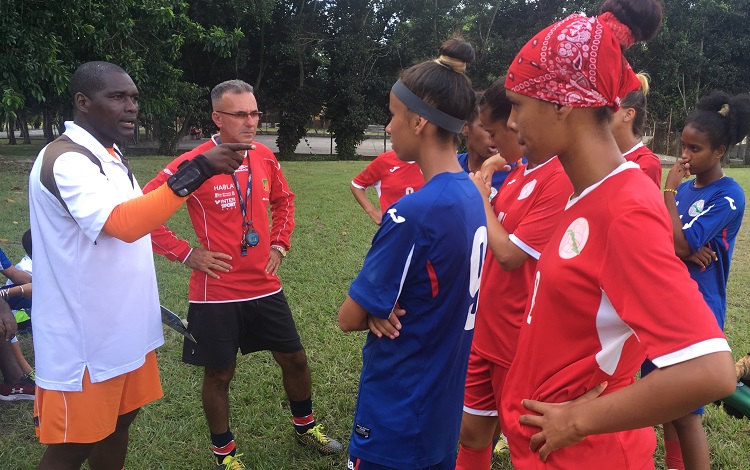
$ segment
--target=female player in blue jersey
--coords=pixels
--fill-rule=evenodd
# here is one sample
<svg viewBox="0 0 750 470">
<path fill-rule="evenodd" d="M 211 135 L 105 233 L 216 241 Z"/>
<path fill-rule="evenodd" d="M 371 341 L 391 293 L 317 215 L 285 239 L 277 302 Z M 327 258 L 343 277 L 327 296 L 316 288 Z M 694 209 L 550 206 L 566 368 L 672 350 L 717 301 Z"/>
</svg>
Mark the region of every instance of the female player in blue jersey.
<svg viewBox="0 0 750 470">
<path fill-rule="evenodd" d="M 745 206 L 745 196 L 743 190 L 735 180 L 724 175 L 722 165 L 729 148 L 743 139 L 750 131 L 750 95 L 731 96 L 717 90 L 698 101 L 696 110 L 687 118 L 682 134 L 682 156 L 671 169 L 665 182 L 664 199 L 672 221 L 676 254 L 685 261 L 692 279 L 696 281 L 706 302 L 713 312 L 719 325 L 723 331 L 726 314 L 726 288 L 735 240 L 741 225 Z M 709 468 L 709 451 L 707 439 L 701 423 L 702 408 L 696 411 L 664 425 L 667 464 L 669 468 L 685 469 Z M 683 183 L 682 179 L 691 175 L 696 177 Z M 644 371 L 653 369 L 653 365 L 645 364 Z"/>
<path fill-rule="evenodd" d="M 338 315 L 340 328 L 345 331 L 370 330 L 363 351 L 363 365 L 350 445 L 349 469 L 454 469 L 468 356 L 472 338 L 482 265 L 487 249 L 486 220 L 480 193 L 458 163 L 456 151 L 464 121 L 476 104 L 470 80 L 464 73 L 467 63 L 474 59 L 473 47 L 459 38 L 452 38 L 442 45 L 438 60 L 420 63 L 403 72 L 390 94 L 391 121 L 386 128 L 399 159 L 418 162 L 427 183 L 417 192 L 396 202 L 384 215 L 360 273 L 354 281 Z"/>
</svg>

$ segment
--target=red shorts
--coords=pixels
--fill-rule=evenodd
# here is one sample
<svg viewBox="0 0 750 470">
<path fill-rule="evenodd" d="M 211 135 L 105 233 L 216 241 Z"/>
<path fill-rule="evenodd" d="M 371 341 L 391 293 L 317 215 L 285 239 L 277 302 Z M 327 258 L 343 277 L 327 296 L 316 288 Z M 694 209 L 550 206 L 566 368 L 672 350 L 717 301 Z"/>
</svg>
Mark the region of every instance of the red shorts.
<svg viewBox="0 0 750 470">
<path fill-rule="evenodd" d="M 472 346 L 469 358 L 465 390 L 463 411 L 469 414 L 480 416 L 499 416 L 501 391 L 509 370 L 503 366 L 488 360 L 478 354 Z"/>
<path fill-rule="evenodd" d="M 155 352 L 151 351 L 146 355 L 145 362 L 140 368 L 105 381 L 91 384 L 88 369 L 84 371 L 82 392 L 65 392 L 43 389 L 37 386 L 34 407 L 34 418 L 36 434 L 42 444 L 81 443 L 94 443 L 102 440 L 114 432 L 118 417 L 133 411 L 163 396 L 157 364 Z"/>
</svg>

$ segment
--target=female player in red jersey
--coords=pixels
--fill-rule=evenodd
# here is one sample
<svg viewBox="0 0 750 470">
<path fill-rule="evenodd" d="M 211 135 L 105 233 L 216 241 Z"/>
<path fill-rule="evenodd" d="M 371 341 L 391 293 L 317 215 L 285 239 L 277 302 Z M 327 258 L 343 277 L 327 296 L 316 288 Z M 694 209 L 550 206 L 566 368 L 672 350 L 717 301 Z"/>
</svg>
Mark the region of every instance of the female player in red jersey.
<svg viewBox="0 0 750 470">
<path fill-rule="evenodd" d="M 498 413 L 503 385 L 514 354 L 527 300 L 532 289 L 537 260 L 547 242 L 572 191 L 571 184 L 558 159 L 554 157 L 544 162 L 521 163 L 522 151 L 516 139 L 515 133 L 506 127 L 511 108 L 502 79 L 492 85 L 481 97 L 479 117 L 484 128 L 489 132 L 503 159 L 493 158 L 498 167 L 519 162 L 508 175 L 497 196 L 489 202 L 491 187 L 480 175 L 475 174 L 473 178 L 483 196 L 488 230 L 489 248 L 481 281 L 474 336 L 469 361 L 460 436 L 460 447 L 456 466 L 458 470 L 490 469 L 493 435 L 498 424 Z"/>
<path fill-rule="evenodd" d="M 636 75 L 641 84 L 639 89 L 628 93 L 621 101 L 619 110 L 614 112 L 610 127 L 620 150 L 627 161 L 635 162 L 643 171 L 660 189 L 662 177 L 662 169 L 660 160 L 642 141 L 645 125 L 647 106 L 647 95 L 650 88 L 647 75 L 642 72 Z"/>
<path fill-rule="evenodd" d="M 703 404 L 729 395 L 735 388 L 734 364 L 726 339 L 681 260 L 675 256 L 671 223 L 659 191 L 635 163 L 625 161 L 608 127 L 620 98 L 641 85 L 623 55 L 623 50 L 637 42 L 653 39 L 661 23 L 663 5 L 657 0 L 606 0 L 596 18 L 573 15 L 541 31 L 524 46 L 510 66 L 505 85 L 513 108 L 507 125 L 518 132 L 518 139 L 529 162 L 557 154 L 574 189 L 557 227 L 539 258 L 515 356 L 502 391 L 502 426 L 515 468 L 654 469 L 655 435 L 652 426 L 682 416 Z M 659 369 L 636 383 L 634 376 L 647 356 Z"/>
<path fill-rule="evenodd" d="M 398 159 L 395 152 L 392 150 L 379 155 L 361 172 L 352 180 L 350 188 L 355 199 L 376 225 L 381 225 L 382 216 L 389 207 L 403 196 L 410 194 L 420 189 L 425 183 L 424 177 L 418 164 L 412 161 L 403 161 Z M 370 187 L 374 187 L 378 194 L 380 209 L 376 208 L 367 196 L 365 191 Z"/>
</svg>

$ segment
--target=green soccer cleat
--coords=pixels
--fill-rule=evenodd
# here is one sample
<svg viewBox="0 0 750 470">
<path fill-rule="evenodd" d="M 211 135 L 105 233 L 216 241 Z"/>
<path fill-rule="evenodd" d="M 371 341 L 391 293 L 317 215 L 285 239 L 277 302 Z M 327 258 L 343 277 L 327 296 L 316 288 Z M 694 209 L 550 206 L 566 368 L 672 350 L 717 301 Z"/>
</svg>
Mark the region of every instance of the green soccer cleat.
<svg viewBox="0 0 750 470">
<path fill-rule="evenodd" d="M 315 449 L 324 455 L 331 455 L 339 452 L 343 450 L 343 447 L 341 443 L 334 439 L 330 438 L 323 433 L 322 424 L 318 424 L 304 433 L 299 433 L 295 432 L 298 441 L 307 447 Z"/>
<path fill-rule="evenodd" d="M 223 460 L 221 464 L 217 465 L 216 470 L 243 470 L 247 467 L 238 459 L 243 454 L 238 454 L 234 456 L 227 455 Z"/>
<path fill-rule="evenodd" d="M 494 447 L 493 450 L 493 455 L 496 457 L 509 453 L 509 449 L 508 444 L 505 440 L 502 435 L 501 435 L 498 441 Z"/>
</svg>

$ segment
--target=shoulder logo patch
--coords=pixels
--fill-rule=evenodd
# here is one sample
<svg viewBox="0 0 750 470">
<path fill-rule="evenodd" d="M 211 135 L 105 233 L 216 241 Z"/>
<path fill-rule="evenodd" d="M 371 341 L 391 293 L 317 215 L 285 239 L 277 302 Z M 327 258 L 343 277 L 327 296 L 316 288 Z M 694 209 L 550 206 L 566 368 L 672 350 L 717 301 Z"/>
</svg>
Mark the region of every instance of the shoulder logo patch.
<svg viewBox="0 0 750 470">
<path fill-rule="evenodd" d="M 589 237 L 590 231 L 588 221 L 584 218 L 579 218 L 574 220 L 565 231 L 559 246 L 559 256 L 564 259 L 571 259 L 577 256 L 581 253 L 585 246 Z"/>
<path fill-rule="evenodd" d="M 732 210 L 737 210 L 737 208 L 734 203 L 735 202 L 733 198 L 727 196 L 723 197 L 727 200 Z"/>
<path fill-rule="evenodd" d="M 387 211 L 393 221 L 398 224 L 405 222 L 406 220 L 404 217 L 396 215 L 397 209 L 393 208 Z"/>
<path fill-rule="evenodd" d="M 688 212 L 691 217 L 695 217 L 699 215 L 703 212 L 705 204 L 705 201 L 701 199 L 697 201 L 692 204 L 691 205 L 688 211 Z"/>
<path fill-rule="evenodd" d="M 531 195 L 536 185 L 537 181 L 538 180 L 534 179 L 533 180 L 527 183 L 522 189 L 518 197 L 518 200 L 522 200 L 525 199 Z"/>
</svg>

